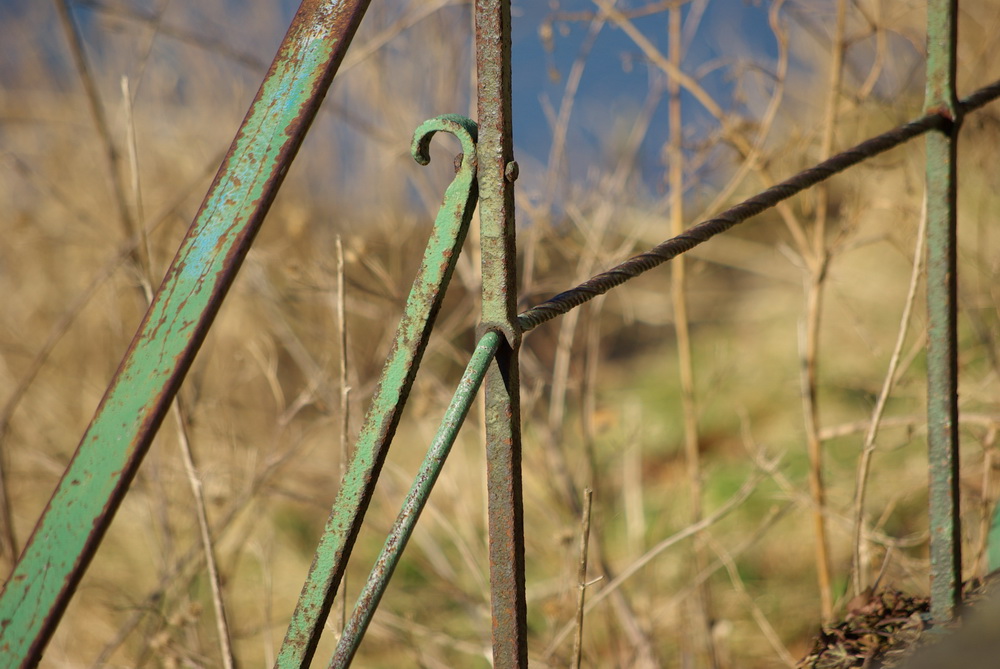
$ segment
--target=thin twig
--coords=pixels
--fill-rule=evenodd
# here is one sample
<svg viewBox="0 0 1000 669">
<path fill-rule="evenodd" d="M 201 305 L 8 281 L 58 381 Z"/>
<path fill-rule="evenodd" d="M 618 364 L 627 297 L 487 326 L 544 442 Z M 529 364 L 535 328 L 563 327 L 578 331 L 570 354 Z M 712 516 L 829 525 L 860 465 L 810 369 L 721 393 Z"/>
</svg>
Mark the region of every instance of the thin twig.
<svg viewBox="0 0 1000 669">
<path fill-rule="evenodd" d="M 235 669 L 236 665 L 231 642 L 231 637 L 222 592 L 221 579 L 215 557 L 204 496 L 203 484 L 196 466 L 189 437 L 187 415 L 178 392 L 171 405 L 171 412 L 174 417 L 178 432 L 178 442 L 186 475 L 192 492 L 202 548 L 204 552 L 215 617 L 221 660 L 225 669 Z M 135 212 L 135 221 L 141 221 L 143 216 L 137 148 L 128 77 L 123 77 L 121 82 L 125 111 L 125 121 L 127 128 L 127 139 Z M 153 272 L 151 256 L 148 245 L 148 238 L 142 233 L 143 227 L 138 224 L 140 238 L 138 252 L 134 258 L 140 271 L 140 284 L 148 307 L 153 298 Z"/>
<path fill-rule="evenodd" d="M 635 169 L 637 155 L 654 113 L 659 94 L 653 90 L 636 119 L 612 177 L 602 184 L 602 195 L 593 213 L 585 215 L 572 203 L 567 203 L 567 213 L 584 238 L 584 249 L 580 252 L 576 273 L 584 277 L 595 270 L 601 258 L 607 253 L 608 239 L 615 210 L 614 203 L 620 200 L 630 175 Z M 548 427 L 549 438 L 544 441 L 546 456 L 555 474 L 554 485 L 563 503 L 577 516 L 581 511 L 576 491 L 578 487 L 574 480 L 562 446 L 563 426 L 572 360 L 572 346 L 579 328 L 580 316 L 573 313 L 560 324 L 549 397 Z M 614 610 L 630 644 L 637 652 L 636 666 L 658 666 L 653 644 L 639 622 L 632 605 L 623 593 L 616 593 L 613 602 Z M 564 130 L 569 120 L 587 49 L 583 48 L 576 62 L 562 100 L 559 118 Z M 595 528 L 592 561 L 608 579 L 613 573 L 601 547 L 600 532 Z M 619 246 L 621 250 L 633 248 L 638 232 L 631 229 Z M 598 305 L 589 314 L 590 321 L 597 322 L 601 311 Z M 559 161 L 565 144 L 550 156 L 550 161 Z M 603 22 L 592 24 L 591 36 L 596 37 Z"/>
<path fill-rule="evenodd" d="M 678 543 L 707 529 L 719 521 L 746 501 L 765 477 L 764 473 L 755 473 L 744 482 L 734 495 L 715 511 L 702 519 L 699 523 L 693 524 L 662 540 L 633 562 L 623 571 L 607 583 L 585 606 L 585 612 L 590 612 L 604 599 L 618 591 L 625 582 L 665 551 Z M 548 657 L 574 630 L 574 623 L 567 623 L 553 639 L 544 653 L 544 657 Z"/>
<path fill-rule="evenodd" d="M 785 0 L 774 0 L 768 13 L 770 26 L 775 39 L 778 52 L 777 64 L 774 76 L 774 88 L 766 109 L 758 125 L 758 131 L 749 151 L 741 157 L 740 165 L 725 187 L 721 189 L 714 199 L 701 213 L 696 220 L 703 219 L 721 208 L 729 199 L 749 172 L 762 170 L 760 157 L 783 102 L 789 61 L 788 37 L 780 19 L 780 12 Z M 789 224 L 791 230 L 800 230 L 800 226 Z M 767 178 L 773 184 L 769 175 L 762 174 L 760 178 Z"/>
<path fill-rule="evenodd" d="M 887 46 L 886 31 L 882 25 L 883 2 L 874 2 L 873 7 L 875 18 L 868 17 L 864 6 L 861 2 L 854 5 L 870 23 L 875 34 L 875 57 L 867 77 L 858 90 L 856 95 L 859 100 L 865 100 L 871 93 L 878 81 L 884 69 L 887 53 Z"/>
<path fill-rule="evenodd" d="M 174 400 L 171 413 L 174 417 L 178 432 L 178 440 L 186 475 L 192 492 L 198 522 L 200 539 L 205 561 L 213 604 L 222 664 L 227 669 L 235 669 L 236 665 L 231 641 L 231 637 L 222 592 L 221 579 L 214 553 L 213 542 L 208 519 L 203 487 L 200 475 L 195 463 L 189 439 L 186 414 L 179 394 Z"/>
<path fill-rule="evenodd" d="M 126 131 L 126 145 L 134 211 L 134 216 L 129 222 L 129 235 L 137 234 L 139 238 L 135 257 L 146 275 L 143 288 L 148 304 L 152 299 L 152 256 L 148 236 L 145 231 L 145 227 L 130 221 L 144 221 L 144 211 L 138 159 L 138 145 L 133 114 L 133 105 L 129 79 L 126 75 L 121 80 L 121 87 L 125 116 L 124 120 Z"/>
<path fill-rule="evenodd" d="M 825 440 L 844 437 L 865 432 L 869 429 L 871 424 L 869 419 L 828 426 L 820 432 Z M 926 429 L 926 416 L 913 414 L 909 415 L 885 417 L 880 421 L 880 425 L 885 428 L 905 428 L 919 432 Z M 959 423 L 962 427 L 973 425 L 989 429 L 1000 426 L 1000 414 L 962 413 L 959 419 Z M 901 369 L 906 367 L 902 364 Z"/>
<path fill-rule="evenodd" d="M 340 405 L 341 418 L 340 425 L 340 458 L 338 480 L 342 480 L 346 465 L 349 460 L 349 397 L 351 389 L 348 384 L 348 365 L 347 331 L 345 315 L 345 282 L 344 257 L 341 237 L 338 233 L 335 243 L 337 264 L 336 324 L 340 356 L 339 369 Z M 346 567 L 342 577 L 340 604 L 339 602 L 340 630 L 344 629 L 346 622 L 347 597 L 342 593 L 346 593 L 348 573 Z"/>
<path fill-rule="evenodd" d="M 949 121 L 938 112 L 931 112 L 919 118 L 864 141 L 783 181 L 707 220 L 687 229 L 683 234 L 667 240 L 574 287 L 518 315 L 518 324 L 523 332 L 527 332 L 664 263 L 816 184 L 859 163 L 885 152 L 929 131 L 943 126 Z M 1000 97 L 1000 80 L 980 89 L 960 102 L 963 113 L 969 113 Z"/>
<path fill-rule="evenodd" d="M 593 0 L 621 30 L 633 40 L 647 58 L 681 86 L 694 96 L 719 123 L 724 137 L 739 151 L 744 160 L 753 153 L 752 145 L 738 132 L 734 131 L 734 126 L 722 108 L 696 80 L 683 72 L 661 53 L 622 12 L 608 5 L 608 0 Z M 789 207 L 779 204 L 778 210 L 803 256 L 808 257 L 806 252 L 809 246 L 805 232 Z M 775 182 L 764 165 L 754 165 L 754 169 L 760 176 L 766 188 L 770 188 Z M 776 17 L 780 3 L 772 15 Z"/>
<path fill-rule="evenodd" d="M 686 90 L 714 117 L 721 123 L 725 121 L 726 114 L 718 103 L 701 85 L 698 81 L 685 73 L 674 63 L 662 54 L 622 11 L 616 8 L 611 0 L 593 0 L 601 9 L 604 15 L 624 32 L 643 52 L 647 58 L 663 71 L 682 88 Z"/>
<path fill-rule="evenodd" d="M 991 566 L 987 558 L 990 540 L 990 530 L 995 512 L 996 503 L 993 497 L 993 471 L 996 458 L 995 444 L 998 432 L 995 427 L 990 427 L 982 441 L 983 455 L 983 465 L 982 490 L 980 502 L 980 534 L 975 553 L 972 573 L 981 576 L 985 576 Z"/>
<path fill-rule="evenodd" d="M 590 52 L 605 23 L 604 17 L 598 16 L 591 20 L 587 34 L 582 43 L 571 67 L 563 90 L 558 113 L 553 122 L 552 139 L 548 157 L 545 181 L 545 196 L 537 214 L 544 219 L 551 219 L 556 195 L 557 186 L 566 175 L 564 167 L 567 162 L 566 150 L 566 141 L 569 125 L 580 84 Z M 534 259 L 538 244 L 539 232 L 545 225 L 532 225 L 525 230 L 524 240 L 521 245 L 524 268 L 521 284 L 523 293 L 528 293 L 532 290 L 536 263 Z"/>
<path fill-rule="evenodd" d="M 56 6 L 60 23 L 65 34 L 82 85 L 83 85 L 93 121 L 105 152 L 106 165 L 117 211 L 118 217 L 122 224 L 125 235 L 130 237 L 135 231 L 135 222 L 130 213 L 125 189 L 120 176 L 120 155 L 113 141 L 111 131 L 95 80 L 89 64 L 76 22 L 73 18 L 68 0 L 56 0 Z"/>
<path fill-rule="evenodd" d="M 756 603 L 748 591 L 740 575 L 737 567 L 730 553 L 719 543 L 711 537 L 706 537 L 707 541 L 725 568 L 736 591 L 749 609 L 761 632 L 772 648 L 784 664 L 792 669 L 797 666 L 797 662 L 784 644 L 764 613 Z"/>
<path fill-rule="evenodd" d="M 903 347 L 909 328 L 913 306 L 922 273 L 924 247 L 927 222 L 926 207 L 924 207 L 920 218 L 908 291 L 899 325 L 895 344 L 876 404 L 867 427 L 857 472 L 854 516 L 853 557 L 853 579 L 854 595 L 857 596 L 865 588 L 867 579 L 865 576 L 861 558 L 865 499 L 869 472 L 879 426 L 890 395 L 895 384 Z"/>
<path fill-rule="evenodd" d="M 581 523 L 580 558 L 577 576 L 577 582 L 578 592 L 576 618 L 576 634 L 574 640 L 573 667 L 579 669 L 581 665 L 583 637 L 584 609 L 586 596 L 587 582 L 587 567 L 591 517 L 591 508 L 593 491 L 587 487 L 584 491 L 583 513 Z"/>
<path fill-rule="evenodd" d="M 671 286 L 683 422 L 684 446 L 691 509 L 690 520 L 694 524 L 701 520 L 703 513 L 703 487 L 698 424 L 698 408 L 695 391 L 693 355 L 688 312 L 685 259 L 679 256 L 671 266 Z M 680 86 L 676 78 L 670 78 L 667 85 L 667 98 L 669 130 L 668 153 L 669 157 L 670 217 L 671 235 L 682 234 L 684 227 L 684 175 L 685 163 L 681 140 L 683 136 L 680 91 Z M 695 599 L 700 650 L 706 665 L 713 668 L 718 666 L 717 653 L 712 634 L 712 602 L 710 584 L 706 581 L 699 589 Z M 672 7 L 668 13 L 668 52 L 670 64 L 680 72 L 683 49 L 681 41 L 682 20 L 680 7 Z M 694 574 L 700 572 L 707 564 L 704 536 L 696 536 L 692 546 Z"/>
<path fill-rule="evenodd" d="M 823 443 L 819 436 L 818 371 L 819 344 L 825 287 L 831 258 L 826 241 L 826 225 L 829 212 L 829 191 L 826 183 L 816 186 L 816 213 L 812 239 L 810 270 L 806 300 L 804 343 L 801 352 L 803 410 L 810 467 L 809 472 L 809 484 L 814 503 L 813 514 L 817 578 L 823 620 L 832 618 L 833 606 L 831 563 L 824 515 L 826 493 L 823 478 Z M 820 160 L 826 160 L 832 153 L 834 130 L 836 125 L 844 51 L 844 36 L 847 0 L 839 0 L 831 55 L 830 78 L 828 87 L 823 131 L 820 147 Z"/>
<path fill-rule="evenodd" d="M 750 536 L 741 541 L 739 545 L 729 551 L 729 555 L 735 560 L 743 555 L 753 547 L 790 512 L 798 507 L 798 503 L 794 501 L 786 501 L 782 506 L 772 508 L 768 514 Z M 697 574 L 688 585 L 674 593 L 666 603 L 658 608 L 658 612 L 669 610 L 678 606 L 689 598 L 697 588 L 725 566 L 721 560 L 716 558 L 706 569 Z"/>
</svg>

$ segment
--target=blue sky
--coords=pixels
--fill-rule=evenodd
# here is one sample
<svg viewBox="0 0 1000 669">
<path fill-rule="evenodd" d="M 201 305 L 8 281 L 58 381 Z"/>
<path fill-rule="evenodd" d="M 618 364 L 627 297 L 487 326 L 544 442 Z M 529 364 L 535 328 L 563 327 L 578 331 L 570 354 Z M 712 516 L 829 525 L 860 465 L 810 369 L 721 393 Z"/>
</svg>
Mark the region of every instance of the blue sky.
<svg viewBox="0 0 1000 669">
<path fill-rule="evenodd" d="M 587 61 L 571 123 L 568 143 L 570 180 L 578 178 L 588 165 L 606 158 L 608 138 L 625 132 L 646 100 L 652 81 L 660 75 L 646 60 L 631 39 L 615 26 L 606 23 L 596 40 Z M 513 0 L 513 26 L 514 130 L 518 152 L 545 163 L 551 140 L 551 127 L 544 111 L 546 102 L 557 111 L 571 66 L 578 56 L 589 27 L 589 22 L 562 23 L 555 31 L 553 54 L 548 56 L 538 35 L 538 26 L 553 12 L 551 3 L 540 0 Z M 685 45 L 684 69 L 690 73 L 712 61 L 719 66 L 702 81 L 707 90 L 716 97 L 724 109 L 729 109 L 734 85 L 733 68 L 739 58 L 753 54 L 757 61 L 774 62 L 776 46 L 767 21 L 768 3 L 726 0 L 708 3 L 690 42 Z M 660 150 L 669 133 L 664 99 L 658 106 L 640 156 L 644 177 L 653 189 L 662 176 Z M 636 26 L 665 54 L 667 50 L 667 13 L 635 19 Z M 692 133 L 711 125 L 705 111 L 688 95 L 682 93 L 684 124 Z M 560 0 L 558 9 L 567 12 L 593 12 L 596 6 L 589 0 Z M 550 62 L 562 77 L 554 82 L 547 72 Z M 690 19 L 690 4 L 683 9 L 685 20 Z"/>
<path fill-rule="evenodd" d="M 610 22 L 602 28 L 586 61 L 586 66 L 570 122 L 567 145 L 568 182 L 584 181 L 591 166 L 606 168 L 615 145 L 629 130 L 646 101 L 653 83 L 663 81 L 661 73 L 647 62 L 632 40 Z M 597 6 L 590 0 L 512 0 L 513 27 L 514 129 L 518 159 L 524 164 L 546 165 L 552 137 L 551 121 L 545 110 L 558 111 L 570 69 L 579 55 L 590 21 L 556 23 L 552 53 L 547 53 L 539 36 L 539 26 L 554 12 L 593 12 Z M 738 61 L 749 56 L 766 67 L 773 62 L 776 48 L 767 20 L 768 2 L 744 0 L 694 1 L 683 8 L 685 20 L 690 22 L 693 5 L 706 7 L 685 48 L 684 70 L 693 73 L 710 62 L 716 66 L 700 81 L 725 109 L 731 108 Z M 645 186 L 654 193 L 662 182 L 664 167 L 661 149 L 669 134 L 665 100 L 660 100 L 638 158 Z M 690 139 L 696 139 L 718 126 L 689 95 L 682 93 L 684 125 Z M 634 19 L 637 27 L 665 54 L 667 50 L 667 13 Z M 27 0 L 0 0 L 0 16 L 10 20 L 31 5 Z M 65 59 L 62 33 L 54 32 L 55 41 L 41 48 Z M 226 43 L 239 39 L 222 26 L 202 26 L 207 35 L 218 31 Z M 85 30 L 95 14 L 82 6 L 74 13 Z M 280 0 L 281 13 L 290 17 L 298 4 L 292 0 Z M 123 3 L 147 11 L 164 5 L 160 2 Z M 261 51 L 264 63 L 269 60 L 274 50 L 257 43 L 254 53 Z M 619 7 L 645 6 L 647 0 L 619 0 Z M 102 50 L 102 41 L 90 39 L 86 43 L 91 54 Z M 284 31 L 284 26 L 273 31 L 276 42 Z M 166 5 L 178 11 L 184 3 Z M 558 73 L 558 79 L 550 78 L 550 70 Z M 234 42 L 241 49 L 254 47 Z M 108 33 L 111 42 L 118 37 Z"/>
</svg>

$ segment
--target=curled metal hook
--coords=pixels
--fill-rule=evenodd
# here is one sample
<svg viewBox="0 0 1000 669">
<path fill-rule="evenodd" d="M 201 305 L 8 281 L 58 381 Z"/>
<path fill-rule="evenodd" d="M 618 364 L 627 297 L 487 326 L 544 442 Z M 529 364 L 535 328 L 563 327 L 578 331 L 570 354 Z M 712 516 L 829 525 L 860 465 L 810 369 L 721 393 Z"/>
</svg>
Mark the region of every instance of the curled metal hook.
<svg viewBox="0 0 1000 669">
<path fill-rule="evenodd" d="M 476 124 L 463 116 L 449 115 L 429 120 L 416 129 L 411 151 L 418 164 L 429 164 L 429 143 L 434 134 L 443 131 L 454 135 L 462 142 L 463 155 L 460 167 L 446 191 L 396 333 L 395 339 L 356 443 L 354 457 L 345 474 L 302 592 L 276 663 L 277 667 L 300 667 L 308 665 L 314 651 L 358 533 L 425 349 L 436 316 L 441 306 L 446 288 L 453 273 L 478 199 L 478 183 L 476 179 L 476 144 L 478 133 Z M 338 657 L 333 666 L 347 666 L 392 571 L 389 567 L 376 570 L 364 601 L 351 621 L 351 634 L 342 638 Z M 405 544 L 405 537 L 396 548 L 395 560 Z"/>
<path fill-rule="evenodd" d="M 460 165 L 456 165 L 456 172 L 468 168 L 474 176 L 476 169 L 476 143 L 478 139 L 478 127 L 476 123 L 467 117 L 455 114 L 447 114 L 425 121 L 415 131 L 411 147 L 411 154 L 416 162 L 422 165 L 427 165 L 430 161 L 429 147 L 432 137 L 438 132 L 446 132 L 452 134 L 460 140 L 463 151 Z"/>
</svg>

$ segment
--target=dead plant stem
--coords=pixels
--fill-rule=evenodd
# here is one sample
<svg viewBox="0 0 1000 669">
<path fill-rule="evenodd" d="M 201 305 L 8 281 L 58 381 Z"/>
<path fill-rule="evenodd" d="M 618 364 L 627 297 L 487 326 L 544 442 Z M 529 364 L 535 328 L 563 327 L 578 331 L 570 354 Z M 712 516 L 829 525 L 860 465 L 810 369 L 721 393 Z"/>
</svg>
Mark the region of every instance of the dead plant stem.
<svg viewBox="0 0 1000 669">
<path fill-rule="evenodd" d="M 578 595 L 577 600 L 576 623 L 576 633 L 574 641 L 573 664 L 574 669 L 580 669 L 582 654 L 585 598 L 586 600 L 588 551 L 591 519 L 591 510 L 593 491 L 587 487 L 584 491 L 583 512 L 581 522 L 580 558 L 577 576 Z"/>
<path fill-rule="evenodd" d="M 833 611 L 832 582 L 828 542 L 825 521 L 826 498 L 822 464 L 823 448 L 820 436 L 817 395 L 818 385 L 817 362 L 818 339 L 823 293 L 823 277 L 819 275 L 810 278 L 807 290 L 805 324 L 800 350 L 803 409 L 809 462 L 809 487 L 812 500 L 812 510 L 815 539 L 815 548 L 817 580 L 821 603 L 821 612 L 824 621 L 831 618 Z"/>
<path fill-rule="evenodd" d="M 564 430 L 562 424 L 565 410 L 567 383 L 570 367 L 572 344 L 578 323 L 580 310 L 567 315 L 561 324 L 552 378 L 548 422 L 548 438 L 545 442 L 545 449 L 556 480 L 551 484 L 565 506 L 578 516 L 583 512 L 576 493 L 576 484 L 572 476 L 562 444 Z M 636 666 L 646 667 L 658 666 L 651 642 L 639 623 L 631 604 L 623 593 L 615 593 L 613 602 L 614 610 L 627 635 L 629 642 L 641 659 L 636 662 Z M 598 533 L 595 533 L 595 542 L 592 548 L 593 556 L 604 577 L 611 579 L 614 573 L 609 562 L 605 559 Z M 599 236 L 588 248 L 581 263 L 581 271 L 585 274 L 596 261 L 595 254 L 604 236 Z M 607 222 L 609 217 L 600 217 Z"/>
<path fill-rule="evenodd" d="M 236 665 L 222 591 L 221 579 L 214 553 L 214 546 L 208 519 L 202 480 L 195 462 L 189 439 L 186 415 L 179 393 L 172 404 L 172 412 L 178 429 L 178 440 L 185 470 L 192 492 L 198 522 L 200 539 L 204 555 L 213 604 L 222 664 L 226 669 L 234 669 Z"/>
<path fill-rule="evenodd" d="M 337 276 L 337 288 L 335 306 L 337 335 L 339 350 L 339 363 L 340 411 L 341 415 L 339 440 L 340 456 L 338 479 L 342 481 L 349 454 L 349 429 L 350 423 L 349 402 L 350 388 L 348 384 L 348 351 L 347 330 L 345 316 L 345 276 L 344 257 L 341 237 L 338 233 L 335 241 Z M 341 633 L 346 625 L 347 591 L 347 580 L 348 574 L 346 566 L 341 580 L 339 604 L 340 629 Z"/>
<path fill-rule="evenodd" d="M 874 454 L 879 426 L 887 403 L 896 381 L 904 344 L 908 333 L 914 302 L 922 274 L 924 247 L 927 222 L 926 207 L 923 208 L 917 231 L 917 238 L 908 290 L 894 346 L 880 392 L 865 434 L 857 472 L 855 502 L 853 548 L 853 587 L 855 596 L 861 593 L 867 585 L 866 569 L 862 563 L 862 541 L 864 521 L 864 510 L 868 479 L 872 458 Z"/>
<path fill-rule="evenodd" d="M 737 491 L 721 506 L 698 523 L 690 525 L 657 543 L 615 577 L 608 580 L 607 584 L 585 605 L 585 612 L 590 612 L 602 601 L 620 590 L 623 584 L 662 553 L 676 544 L 709 528 L 745 502 L 765 477 L 764 473 L 755 473 L 746 480 Z M 574 626 L 572 622 L 565 625 L 549 644 L 543 656 L 548 658 L 562 642 L 572 633 Z"/>
<path fill-rule="evenodd" d="M 823 477 L 823 444 L 821 439 L 818 397 L 818 358 L 824 293 L 830 257 L 826 242 L 826 230 L 829 213 L 829 192 L 827 184 L 819 184 L 816 190 L 816 214 L 813 230 L 810 267 L 811 271 L 807 290 L 805 340 L 802 352 L 803 394 L 806 434 L 810 464 L 809 483 L 814 502 L 813 517 L 816 535 L 815 543 L 817 578 L 823 619 L 829 620 L 833 613 L 831 562 L 824 515 L 826 495 Z M 845 44 L 844 40 L 847 0 L 838 0 L 837 17 L 832 47 L 830 79 L 828 84 L 824 124 L 820 148 L 820 159 L 824 160 L 832 154 L 834 130 L 837 122 L 842 69 Z"/>
<path fill-rule="evenodd" d="M 684 447 L 690 495 L 690 521 L 697 524 L 702 518 L 703 487 L 698 428 L 698 410 L 695 392 L 693 359 L 686 291 L 686 259 L 681 255 L 671 265 L 671 284 L 684 432 Z M 669 135 L 669 168 L 671 234 L 676 236 L 684 231 L 684 162 L 680 86 L 676 77 L 671 77 L 667 83 Z M 702 665 L 714 668 L 719 665 L 712 633 L 712 608 L 710 587 L 707 581 L 698 590 L 695 603 Z M 681 40 L 682 24 L 680 7 L 671 7 L 669 11 L 669 62 L 680 73 L 683 50 Z M 700 572 L 707 564 L 705 540 L 697 535 L 692 544 L 694 574 Z"/>
<path fill-rule="evenodd" d="M 236 664 L 231 642 L 231 635 L 225 608 L 220 575 L 215 557 L 201 477 L 196 466 L 189 436 L 187 414 L 183 406 L 180 392 L 171 403 L 171 412 L 175 419 L 178 433 L 178 442 L 186 475 L 190 486 L 199 528 L 199 535 L 206 562 L 206 566 L 212 599 L 221 660 L 224 669 L 235 669 Z M 136 138 L 132 113 L 132 101 L 127 78 L 122 78 L 122 89 L 125 111 L 125 118 L 135 212 L 134 221 L 142 221 L 143 215 Z M 153 298 L 153 267 L 148 245 L 148 238 L 140 231 L 138 250 L 134 258 L 140 272 L 140 284 L 148 307 Z M 112 175 L 113 179 L 122 179 L 116 170 Z M 145 230 L 141 225 L 136 225 L 140 230 Z"/>
<path fill-rule="evenodd" d="M 113 140 L 110 126 L 98 91 L 96 82 L 90 67 L 80 35 L 78 27 L 72 15 L 68 0 L 56 0 L 55 5 L 81 83 L 84 89 L 92 118 L 102 146 L 109 176 L 108 180 L 113 190 L 113 197 L 118 217 L 122 224 L 126 237 L 134 234 L 134 220 L 130 212 L 125 188 L 120 175 L 120 155 Z"/>
<path fill-rule="evenodd" d="M 725 139 L 732 143 L 744 159 L 753 153 L 751 144 L 735 128 L 726 115 L 723 109 L 697 81 L 674 66 L 638 28 L 620 11 L 614 8 L 608 0 L 594 0 L 608 18 L 633 40 L 647 58 L 692 95 L 720 124 Z M 808 261 L 812 260 L 809 248 L 808 237 L 787 203 L 780 203 L 776 208 L 794 239 L 801 255 Z M 767 168 L 762 165 L 755 167 L 765 188 L 769 188 L 776 183 Z M 776 17 L 778 12 L 773 11 L 772 15 Z M 775 7 L 780 7 L 779 3 L 775 3 Z"/>
<path fill-rule="evenodd" d="M 776 40 L 778 51 L 774 88 L 753 142 L 748 151 L 742 154 L 740 164 L 735 173 L 707 207 L 694 220 L 703 220 L 723 208 L 742 183 L 747 174 L 752 171 L 758 172 L 763 180 L 766 173 L 762 171 L 761 156 L 767 140 L 773 127 L 784 96 L 789 60 L 788 38 L 780 20 L 780 10 L 785 0 L 775 0 L 769 11 L 769 24 Z M 792 222 L 788 222 L 788 217 L 791 213 L 783 203 L 779 206 L 786 210 L 780 214 L 786 219 L 786 225 L 792 232 L 801 231 L 801 227 Z M 773 184 L 773 180 L 767 174 L 767 181 Z"/>
<path fill-rule="evenodd" d="M 747 589 L 731 554 L 720 544 L 709 536 L 708 541 L 729 575 L 730 580 L 745 605 L 750 611 L 762 634 L 783 663 L 791 669 L 795 669 L 798 663 L 784 644 L 766 616 Z"/>
<path fill-rule="evenodd" d="M 996 454 L 995 447 L 997 436 L 997 428 L 989 428 L 982 442 L 983 454 L 983 461 L 982 490 L 980 502 L 980 534 L 975 553 L 972 573 L 979 576 L 985 576 L 990 566 L 987 556 L 990 538 L 989 534 L 996 504 L 993 491 L 994 485 L 993 471 L 996 461 Z"/>
</svg>

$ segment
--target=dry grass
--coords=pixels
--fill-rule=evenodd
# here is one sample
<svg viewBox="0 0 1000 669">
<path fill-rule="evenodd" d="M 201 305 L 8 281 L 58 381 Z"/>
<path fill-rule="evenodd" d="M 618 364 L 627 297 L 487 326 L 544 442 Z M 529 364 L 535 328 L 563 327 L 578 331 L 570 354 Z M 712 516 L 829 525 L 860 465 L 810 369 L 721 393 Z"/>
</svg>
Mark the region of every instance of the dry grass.
<svg viewBox="0 0 1000 669">
<path fill-rule="evenodd" d="M 900 337 L 921 214 L 923 146 L 917 141 L 833 180 L 826 195 L 807 194 L 696 251 L 685 265 L 686 325 L 679 327 L 667 271 L 654 272 L 527 336 L 523 357 L 524 452 L 530 646 L 534 666 L 567 666 L 578 605 L 579 531 L 583 489 L 593 489 L 588 582 L 582 650 L 582 666 L 709 666 L 773 667 L 804 655 L 821 618 L 812 517 L 818 512 L 828 533 L 832 611 L 850 597 L 858 461 L 897 340 L 903 341 L 871 457 L 859 558 L 868 581 L 884 568 L 883 582 L 918 595 L 927 589 L 926 468 L 922 287 L 917 283 L 911 323 Z M 407 155 L 411 130 L 431 115 L 470 109 L 470 17 L 465 1 L 374 3 L 322 113 L 182 390 L 186 426 L 203 486 L 236 658 L 246 667 L 272 663 L 338 484 L 342 409 L 336 237 L 344 239 L 350 431 L 356 432 L 450 171 L 449 146 L 421 169 Z M 119 163 L 113 176 L 55 11 L 47 2 L 7 8 L 0 24 L 0 201 L 3 205 L 0 288 L 5 297 L 0 336 L 0 441 L 16 540 L 24 544 L 143 315 L 141 251 L 131 252 L 129 219 L 147 229 L 150 274 L 162 276 L 290 18 L 265 3 L 175 3 L 155 14 L 142 3 L 87 3 L 74 10 Z M 673 153 L 655 144 L 668 100 L 667 6 L 644 16 L 601 2 L 564 4 L 543 27 L 558 55 L 579 45 L 579 33 L 626 38 L 628 61 L 649 71 L 649 91 L 602 141 L 603 160 L 582 171 L 574 147 L 602 102 L 581 97 L 594 53 L 584 50 L 548 90 L 555 147 L 547 158 L 523 159 L 518 187 L 523 302 L 526 307 L 670 235 L 671 183 L 655 183 L 665 155 L 682 155 L 685 222 L 919 113 L 923 42 L 922 2 L 847 2 L 840 94 L 829 95 L 833 4 L 789 1 L 773 7 L 772 36 L 740 41 L 709 4 L 702 27 L 687 20 L 683 69 L 700 92 L 681 85 L 685 131 Z M 173 421 L 163 427 L 47 652 L 43 666 L 222 666 L 196 511 Z M 360 653 L 358 666 L 489 666 L 490 629 L 481 417 L 472 412 Z M 961 147 L 960 270 L 962 493 L 967 575 L 981 574 L 982 523 L 997 496 L 991 463 L 1000 411 L 998 241 L 990 214 L 1000 208 L 994 156 L 1000 120 L 995 104 L 967 119 Z M 347 590 L 350 603 L 378 550 L 468 356 L 478 307 L 478 256 L 471 242 L 458 269 L 351 564 Z M 960 91 L 966 93 L 999 75 L 995 6 L 963 3 Z M 812 502 L 800 372 L 807 349 L 814 352 L 814 437 L 822 446 L 824 508 Z M 121 77 L 130 81 L 138 172 L 130 169 Z M 724 112 L 719 120 L 694 99 L 704 93 Z M 819 281 L 822 305 L 810 316 L 808 297 Z M 681 331 L 690 333 L 689 360 L 677 355 Z M 128 211 L 116 208 L 114 180 L 120 180 Z M 325 662 L 336 634 L 331 630 L 317 656 Z M 696 401 L 682 402 L 682 377 Z"/>
</svg>

